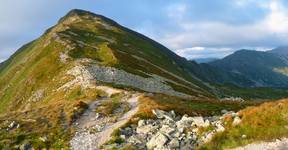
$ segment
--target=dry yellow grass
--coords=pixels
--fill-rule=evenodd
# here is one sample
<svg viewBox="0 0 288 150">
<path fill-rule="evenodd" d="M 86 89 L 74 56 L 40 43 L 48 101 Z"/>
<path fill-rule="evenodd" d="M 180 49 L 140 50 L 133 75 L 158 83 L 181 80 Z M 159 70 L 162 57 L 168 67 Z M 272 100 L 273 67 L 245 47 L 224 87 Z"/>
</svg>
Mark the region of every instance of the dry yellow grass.
<svg viewBox="0 0 288 150">
<path fill-rule="evenodd" d="M 249 107 L 240 111 L 239 113 L 242 120 L 241 124 L 237 126 L 232 126 L 232 118 L 230 117 L 225 118 L 226 124 L 226 131 L 215 136 L 211 142 L 201 148 L 202 149 L 217 149 L 232 148 L 238 146 L 244 145 L 252 142 L 266 140 L 270 140 L 283 137 L 288 137 L 288 99 L 278 100 L 280 101 L 270 102 L 266 102 L 258 106 Z M 246 135 L 246 138 L 242 138 L 242 135 Z"/>
</svg>

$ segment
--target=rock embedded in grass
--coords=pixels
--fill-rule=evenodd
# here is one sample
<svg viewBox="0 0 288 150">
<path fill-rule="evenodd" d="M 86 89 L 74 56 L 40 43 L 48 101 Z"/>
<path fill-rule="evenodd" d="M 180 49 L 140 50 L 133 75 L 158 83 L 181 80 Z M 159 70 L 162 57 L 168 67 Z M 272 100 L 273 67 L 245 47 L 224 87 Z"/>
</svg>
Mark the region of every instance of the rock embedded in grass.
<svg viewBox="0 0 288 150">
<path fill-rule="evenodd" d="M 240 117 L 236 116 L 237 117 L 234 117 L 232 124 L 233 125 L 235 126 L 241 123 L 241 121 Z"/>
</svg>

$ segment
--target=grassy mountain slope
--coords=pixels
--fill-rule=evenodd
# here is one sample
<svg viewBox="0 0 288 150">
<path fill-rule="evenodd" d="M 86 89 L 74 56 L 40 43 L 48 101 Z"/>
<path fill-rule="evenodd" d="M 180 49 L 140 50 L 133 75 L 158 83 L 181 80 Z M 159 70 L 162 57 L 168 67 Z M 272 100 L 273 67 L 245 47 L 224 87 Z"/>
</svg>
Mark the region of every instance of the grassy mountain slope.
<svg viewBox="0 0 288 150">
<path fill-rule="evenodd" d="M 220 60 L 215 61 L 208 64 L 216 68 L 222 70 L 229 73 L 232 81 L 231 83 L 241 86 L 248 87 L 287 87 L 288 76 L 279 71 L 287 68 L 287 63 L 282 59 L 280 59 L 278 55 L 272 53 L 255 51 L 245 50 L 240 50 L 231 55 L 228 56 Z M 238 82 L 239 79 L 245 80 L 250 82 Z M 224 82 L 227 80 L 223 79 L 223 80 L 219 82 Z M 238 79 L 232 76 L 238 76 Z"/>
<path fill-rule="evenodd" d="M 205 83 L 195 77 L 190 71 L 186 69 L 187 61 L 173 53 L 163 46 L 148 38 L 140 34 L 128 29 L 105 17 L 80 10 L 72 10 L 53 27 L 48 30 L 39 38 L 25 45 L 21 48 L 6 61 L 1 65 L 0 72 L 0 149 L 8 145 L 16 147 L 24 143 L 30 143 L 36 148 L 52 148 L 57 149 L 70 147 L 67 142 L 73 133 L 73 128 L 71 125 L 77 116 L 82 113 L 90 102 L 101 97 L 108 96 L 103 91 L 96 88 L 99 85 L 106 85 L 131 90 L 144 91 L 150 88 L 159 89 L 158 93 L 169 91 L 165 94 L 172 94 L 188 96 L 187 104 L 191 100 L 212 100 L 216 97 L 210 92 L 211 88 Z M 117 79 L 118 75 L 112 76 L 116 73 L 121 73 L 121 84 L 117 82 L 110 82 L 112 80 Z M 14 122 L 21 125 L 19 128 L 14 127 L 9 130 L 9 125 Z M 103 81 L 95 78 L 100 74 Z M 138 83 L 137 86 L 131 85 L 131 81 Z M 109 76 L 109 82 L 106 81 L 106 76 Z M 103 72 L 92 72 L 96 70 L 100 70 Z M 129 82 L 129 76 L 133 78 Z M 43 143 L 43 138 L 47 139 Z M 142 84 L 145 85 L 143 89 Z"/>
<path fill-rule="evenodd" d="M 105 66 L 111 66 L 146 78 L 150 77 L 154 74 L 163 77 L 167 79 L 166 83 L 175 89 L 180 91 L 189 95 L 197 95 L 212 96 L 207 91 L 208 87 L 183 68 L 183 64 L 185 64 L 185 59 L 179 57 L 161 45 L 146 37 L 119 25 L 115 22 L 107 18 L 84 11 L 78 10 L 73 10 L 59 21 L 58 25 L 50 29 L 42 36 L 38 39 L 24 46 L 13 55 L 10 59 L 6 61 L 0 72 L 0 109 L 2 112 L 10 108 L 13 109 L 18 108 L 38 90 L 43 89 L 43 94 L 48 96 L 65 81 L 60 80 L 67 70 L 71 68 L 75 60 L 86 58 L 95 61 L 99 64 Z M 68 57 L 66 63 L 62 62 L 60 57 Z"/>
<path fill-rule="evenodd" d="M 252 81 L 247 77 L 243 74 L 234 73 L 221 68 L 219 65 L 219 67 L 215 67 L 209 64 L 205 63 L 203 63 L 199 64 L 193 61 L 190 61 L 188 66 L 187 69 L 195 75 L 204 81 L 208 82 L 216 88 L 218 92 L 217 93 L 218 97 L 222 98 L 225 97 L 240 97 L 247 100 L 267 100 L 284 98 L 288 96 L 287 90 L 284 88 L 260 87 L 249 87 L 255 83 Z M 224 63 L 223 66 L 225 67 Z M 243 62 L 245 62 L 244 59 Z"/>
</svg>

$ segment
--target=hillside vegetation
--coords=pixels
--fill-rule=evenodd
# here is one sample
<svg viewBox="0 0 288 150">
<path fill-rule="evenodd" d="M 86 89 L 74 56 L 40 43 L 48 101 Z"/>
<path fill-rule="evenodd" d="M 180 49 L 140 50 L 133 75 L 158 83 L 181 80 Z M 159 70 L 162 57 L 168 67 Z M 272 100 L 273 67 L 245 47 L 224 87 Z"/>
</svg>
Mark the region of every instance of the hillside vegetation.
<svg viewBox="0 0 288 150">
<path fill-rule="evenodd" d="M 216 146 L 207 145 L 207 149 L 214 148 L 233 147 L 256 140 L 264 140 L 281 136 L 287 135 L 283 128 L 286 124 L 285 118 L 287 119 L 286 101 L 264 104 L 257 108 L 261 101 L 253 101 L 260 99 L 275 99 L 288 96 L 286 89 L 257 88 L 245 87 L 241 88 L 229 83 L 250 84 L 251 80 L 242 76 L 216 69 L 206 64 L 197 64 L 180 57 L 162 45 L 103 16 L 94 14 L 90 12 L 81 10 L 72 10 L 55 25 L 49 29 L 40 37 L 22 47 L 6 61 L 0 64 L 0 149 L 21 149 L 28 146 L 38 149 L 69 149 L 71 139 L 78 139 L 78 128 L 83 129 L 83 135 L 95 133 L 100 127 L 87 130 L 78 124 L 82 117 L 85 125 L 96 119 L 111 128 L 105 130 L 99 135 L 104 135 L 108 140 L 106 133 L 112 132 L 113 123 L 118 123 L 117 128 L 131 118 L 127 125 L 135 124 L 141 119 L 153 118 L 152 109 L 173 110 L 180 115 L 187 114 L 191 116 L 211 116 L 221 114 L 221 110 L 238 111 L 244 108 L 240 113 L 244 123 L 237 127 L 228 126 L 231 121 L 227 117 L 227 126 L 230 130 L 216 136 L 212 141 Z M 222 98 L 241 97 L 241 101 L 221 101 Z M 263 133 L 254 132 L 256 127 L 261 131 L 267 130 L 269 134 L 266 139 Z M 241 134 L 246 134 L 248 138 L 236 143 Z M 285 69 L 277 67 L 276 72 L 285 73 Z M 115 142 L 119 142 L 119 135 L 115 134 Z M 89 115 L 83 118 L 87 110 Z M 273 124 L 273 128 L 268 129 L 269 125 Z M 281 78 L 277 76 L 275 80 L 282 79 L 282 74 Z M 245 109 L 248 106 L 256 106 L 249 108 Z M 89 118 L 90 113 L 94 118 Z"/>
<path fill-rule="evenodd" d="M 232 125 L 232 117 L 228 116 L 225 118 L 227 130 L 222 133 L 220 133 L 214 137 L 212 141 L 208 143 L 200 149 L 221 149 L 234 148 L 238 146 L 245 145 L 257 141 L 268 141 L 279 138 L 288 137 L 288 117 L 287 119 L 288 113 L 288 99 L 285 99 L 274 102 L 267 102 L 259 106 L 249 107 L 242 110 L 238 112 L 242 120 L 242 121 L 239 125 L 235 126 Z"/>
</svg>

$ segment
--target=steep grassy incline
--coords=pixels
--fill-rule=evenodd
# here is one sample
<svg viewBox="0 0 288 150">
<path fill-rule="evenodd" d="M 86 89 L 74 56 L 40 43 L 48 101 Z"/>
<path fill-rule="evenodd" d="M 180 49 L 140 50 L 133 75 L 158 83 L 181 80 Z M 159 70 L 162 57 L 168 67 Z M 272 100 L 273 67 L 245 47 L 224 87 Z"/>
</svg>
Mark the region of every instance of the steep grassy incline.
<svg viewBox="0 0 288 150">
<path fill-rule="evenodd" d="M 62 84 L 66 82 L 63 79 L 67 70 L 75 66 L 75 61 L 86 59 L 89 63 L 93 62 L 106 67 L 110 66 L 144 78 L 157 78 L 175 90 L 184 93 L 188 95 L 209 97 L 212 95 L 207 92 L 209 88 L 185 69 L 186 60 L 173 53 L 166 48 L 152 40 L 140 34 L 119 25 L 110 19 L 81 10 L 73 10 L 59 21 L 57 25 L 50 29 L 40 38 L 24 46 L 19 50 L 8 60 L 4 64 L 1 68 L 0 75 L 0 112 L 26 105 L 28 99 L 36 95 L 47 98 Z M 137 89 L 137 87 L 129 86 Z"/>
<path fill-rule="evenodd" d="M 194 77 L 189 71 L 185 69 L 187 61 L 184 59 L 178 56 L 163 46 L 148 38 L 140 34 L 121 26 L 114 22 L 102 16 L 99 16 L 86 12 L 77 11 L 77 14 L 85 18 L 84 22 L 75 23 L 70 27 L 70 32 L 76 33 L 74 36 L 70 34 L 73 38 L 77 38 L 76 34 L 81 41 L 91 46 L 92 45 L 100 47 L 100 51 L 98 52 L 86 46 L 81 50 L 77 49 L 71 51 L 70 54 L 73 58 L 90 58 L 101 61 L 106 65 L 112 66 L 116 68 L 124 70 L 130 73 L 145 77 L 152 77 L 154 74 L 170 80 L 165 82 L 176 89 L 193 95 L 201 93 L 207 95 L 205 91 L 209 89 L 208 87 L 204 85 L 201 81 Z M 68 16 L 72 16 L 76 13 L 72 11 Z M 98 18 L 98 23 L 95 24 L 95 18 Z M 64 33 L 69 35 L 69 31 L 65 31 Z M 85 25 L 85 24 L 94 25 L 94 27 Z M 178 85 L 173 84 L 173 81 L 178 83 Z"/>
<path fill-rule="evenodd" d="M 227 80 L 226 81 L 224 77 L 220 82 L 224 83 L 223 82 L 227 81 L 236 85 L 247 87 L 283 87 L 288 87 L 288 77 L 285 73 L 285 69 L 287 69 L 287 59 L 286 61 L 278 55 L 270 52 L 263 52 L 247 50 L 240 50 L 231 55 L 228 56 L 220 60 L 215 61 L 208 64 L 229 74 L 231 81 Z M 245 80 L 249 82 L 237 82 L 240 81 L 245 81 Z"/>
</svg>

